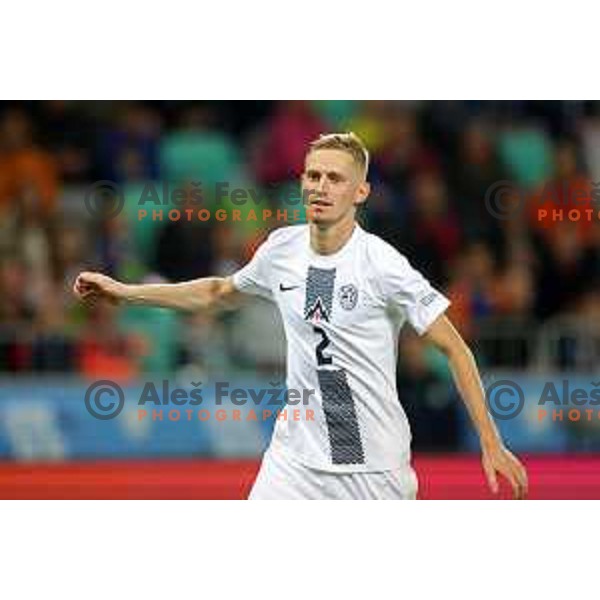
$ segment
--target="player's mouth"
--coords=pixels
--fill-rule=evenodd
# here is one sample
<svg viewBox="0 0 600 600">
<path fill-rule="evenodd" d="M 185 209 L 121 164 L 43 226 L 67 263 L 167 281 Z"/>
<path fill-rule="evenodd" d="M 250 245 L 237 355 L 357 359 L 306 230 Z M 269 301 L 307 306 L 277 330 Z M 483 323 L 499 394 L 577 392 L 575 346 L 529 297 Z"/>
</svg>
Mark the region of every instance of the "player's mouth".
<svg viewBox="0 0 600 600">
<path fill-rule="evenodd" d="M 311 206 L 322 207 L 328 207 L 333 205 L 333 203 L 327 201 L 322 199 L 314 199 L 316 200 L 311 200 L 310 204 Z"/>
</svg>

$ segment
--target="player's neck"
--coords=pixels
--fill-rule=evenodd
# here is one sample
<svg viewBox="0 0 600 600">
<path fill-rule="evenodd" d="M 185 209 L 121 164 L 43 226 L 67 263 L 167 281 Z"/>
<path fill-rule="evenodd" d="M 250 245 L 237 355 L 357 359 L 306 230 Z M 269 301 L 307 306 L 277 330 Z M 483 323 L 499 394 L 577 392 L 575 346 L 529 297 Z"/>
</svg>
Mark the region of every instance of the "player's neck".
<svg viewBox="0 0 600 600">
<path fill-rule="evenodd" d="M 325 255 L 329 255 L 337 253 L 348 242 L 352 235 L 357 224 L 354 218 L 350 220 L 345 220 L 326 228 L 320 227 L 313 223 L 310 224 L 310 244 L 313 251 L 318 254 Z"/>
</svg>

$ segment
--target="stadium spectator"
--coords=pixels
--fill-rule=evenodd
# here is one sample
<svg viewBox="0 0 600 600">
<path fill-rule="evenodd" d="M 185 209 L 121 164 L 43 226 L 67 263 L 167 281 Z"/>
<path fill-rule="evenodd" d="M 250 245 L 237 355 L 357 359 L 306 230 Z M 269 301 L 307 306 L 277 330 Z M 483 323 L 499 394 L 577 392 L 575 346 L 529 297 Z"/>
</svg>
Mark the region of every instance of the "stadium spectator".
<svg viewBox="0 0 600 600">
<path fill-rule="evenodd" d="M 57 100 L 50 100 L 32 104 L 33 114 L 35 118 L 45 146 L 55 159 L 61 181 L 65 183 L 79 183 L 102 178 L 101 174 L 94 171 L 94 162 L 96 150 L 95 132 L 96 126 L 92 117 L 84 110 L 85 104 L 71 101 Z"/>
<path fill-rule="evenodd" d="M 175 221 L 167 220 L 158 232 L 156 239 L 156 252 L 152 265 L 153 270 L 165 279 L 171 282 L 178 282 L 213 275 L 214 251 L 214 243 L 213 224 L 209 221 L 205 222 L 181 218 Z M 181 214 L 185 216 L 186 209 L 197 211 L 198 207 L 194 202 L 192 194 L 192 188 L 188 186 L 187 191 L 186 203 L 180 208 Z"/>
<path fill-rule="evenodd" d="M 456 447 L 459 431 L 459 409 L 454 390 L 450 384 L 448 372 L 440 373 L 433 364 L 432 357 L 422 340 L 414 334 L 402 336 L 400 358 L 397 376 L 397 386 L 400 391 L 400 400 L 410 422 L 414 424 L 412 430 L 414 445 L 423 451 L 446 451 Z"/>
<path fill-rule="evenodd" d="M 158 179 L 160 174 L 159 167 L 159 145 L 162 122 L 159 113 L 154 109 L 146 105 L 138 103 L 124 103 L 118 106 L 116 123 L 109 122 L 108 127 L 103 128 L 98 147 L 99 157 L 102 167 L 103 179 L 120 182 L 125 180 L 124 166 L 131 160 L 133 154 L 137 161 L 136 167 L 140 179 Z"/>
<path fill-rule="evenodd" d="M 417 269 L 426 271 L 432 281 L 439 285 L 446 283 L 448 265 L 452 264 L 460 248 L 461 238 L 461 232 L 459 223 L 448 201 L 447 192 L 444 182 L 438 174 L 431 172 L 422 172 L 412 183 L 412 194 L 410 210 L 404 233 L 406 248 L 410 250 L 410 257 Z"/>
<path fill-rule="evenodd" d="M 140 365 L 142 358 L 147 351 L 146 347 L 147 341 L 139 335 L 127 334 L 120 330 L 118 323 L 118 307 L 103 303 L 99 303 L 91 308 L 89 312 L 89 319 L 80 338 L 79 346 L 77 350 L 79 373 L 89 379 L 108 378 L 114 381 L 128 382 L 140 374 Z"/>
<path fill-rule="evenodd" d="M 0 217 L 5 218 L 9 210 L 16 208 L 24 190 L 30 188 L 35 191 L 35 197 L 38 202 L 33 208 L 43 217 L 49 217 L 56 208 L 56 197 L 59 185 L 57 170 L 54 159 L 47 151 L 34 142 L 31 121 L 27 113 L 21 109 L 13 109 L 6 112 L 0 121 Z"/>
<path fill-rule="evenodd" d="M 547 319 L 561 311 L 572 310 L 573 304 L 590 283 L 586 276 L 586 268 L 589 264 L 586 255 L 587 249 L 579 240 L 577 227 L 576 223 L 565 222 L 559 227 L 554 228 L 552 236 L 539 239 L 537 248 L 538 266 L 538 274 L 536 284 L 536 315 L 541 319 Z"/>
<path fill-rule="evenodd" d="M 272 118 L 263 124 L 262 130 L 254 141 L 256 145 L 256 150 L 254 155 L 251 159 L 256 180 L 261 184 L 280 184 L 298 178 L 304 166 L 304 158 L 307 144 L 326 131 L 325 125 L 313 110 L 309 101 L 290 101 L 279 104 Z"/>
<path fill-rule="evenodd" d="M 423 172 L 437 171 L 441 167 L 439 159 L 435 152 L 425 144 L 418 129 L 417 116 L 414 110 L 402 103 L 390 103 L 383 113 L 381 121 L 383 132 L 380 147 L 375 150 L 372 162 L 375 172 L 383 181 L 391 186 L 401 190 L 409 187 L 411 181 L 419 174 Z"/>
<path fill-rule="evenodd" d="M 473 340 L 475 335 L 476 320 L 490 316 L 494 313 L 497 287 L 495 266 L 492 254 L 488 246 L 481 242 L 477 242 L 469 245 L 461 254 L 455 263 L 453 271 L 448 288 L 448 296 L 452 303 L 448 311 L 449 316 L 466 339 Z"/>
<path fill-rule="evenodd" d="M 498 229 L 501 225 L 500 221 L 494 218 L 488 209 L 485 200 L 487 192 L 500 182 L 509 178 L 502 167 L 495 152 L 493 136 L 489 125 L 480 119 L 473 119 L 466 126 L 460 138 L 459 146 L 454 163 L 451 167 L 451 187 L 461 225 L 468 240 L 486 239 L 492 242 L 498 235 Z"/>
<path fill-rule="evenodd" d="M 531 228 L 543 235 L 550 236 L 557 232 L 567 222 L 574 223 L 579 243 L 583 243 L 590 231 L 592 221 L 586 218 L 586 209 L 592 208 L 592 190 L 591 183 L 580 167 L 576 149 L 572 143 L 566 141 L 557 145 L 554 156 L 555 167 L 553 175 L 535 192 L 530 207 Z M 572 226 L 567 224 L 568 229 Z"/>
</svg>

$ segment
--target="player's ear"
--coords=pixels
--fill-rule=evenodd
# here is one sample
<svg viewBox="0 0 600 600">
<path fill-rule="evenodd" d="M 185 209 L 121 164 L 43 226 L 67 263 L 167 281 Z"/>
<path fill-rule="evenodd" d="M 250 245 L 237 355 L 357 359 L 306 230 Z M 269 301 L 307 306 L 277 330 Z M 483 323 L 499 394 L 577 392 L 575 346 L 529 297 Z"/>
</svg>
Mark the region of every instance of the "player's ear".
<svg viewBox="0 0 600 600">
<path fill-rule="evenodd" d="M 370 186 L 369 182 L 365 181 L 359 185 L 358 191 L 357 198 L 354 205 L 360 205 L 364 203 L 367 199 L 370 193 Z"/>
</svg>

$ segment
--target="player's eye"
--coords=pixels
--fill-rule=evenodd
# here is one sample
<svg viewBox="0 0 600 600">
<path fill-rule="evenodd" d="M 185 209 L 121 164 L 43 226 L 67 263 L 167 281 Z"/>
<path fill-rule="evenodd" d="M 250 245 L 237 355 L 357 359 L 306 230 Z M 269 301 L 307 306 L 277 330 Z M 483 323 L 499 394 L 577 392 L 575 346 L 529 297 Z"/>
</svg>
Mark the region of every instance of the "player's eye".
<svg viewBox="0 0 600 600">
<path fill-rule="evenodd" d="M 307 174 L 307 178 L 311 181 L 317 181 L 320 179 L 320 175 L 318 172 L 314 171 L 309 171 Z"/>
</svg>

